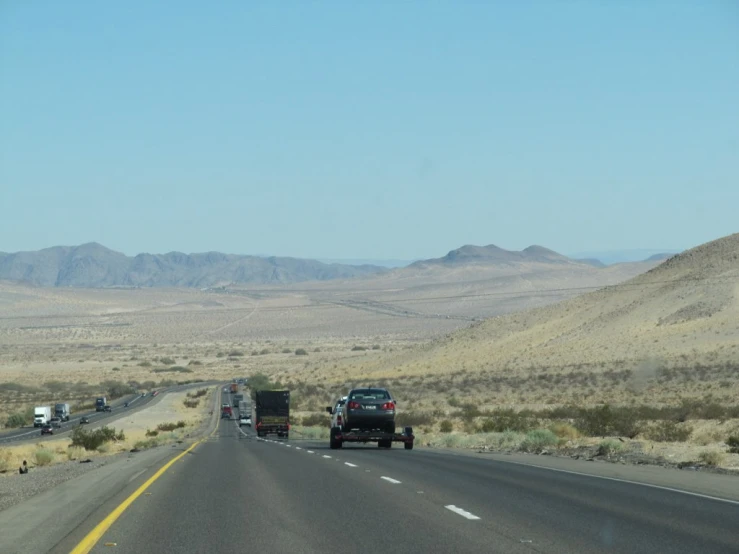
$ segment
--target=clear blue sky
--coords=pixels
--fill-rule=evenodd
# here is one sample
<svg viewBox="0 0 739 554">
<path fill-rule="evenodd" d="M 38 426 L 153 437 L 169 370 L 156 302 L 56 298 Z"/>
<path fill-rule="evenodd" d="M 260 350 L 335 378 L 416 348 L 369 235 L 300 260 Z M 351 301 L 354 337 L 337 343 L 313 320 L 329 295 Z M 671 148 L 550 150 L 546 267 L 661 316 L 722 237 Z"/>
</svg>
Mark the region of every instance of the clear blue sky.
<svg viewBox="0 0 739 554">
<path fill-rule="evenodd" d="M 405 2 L 101 2 L 4 0 L 0 10 L 0 251 L 12 251 L 95 241 L 125 253 L 211 250 L 327 258 L 413 258 L 437 256 L 465 243 L 494 244 L 514 250 L 538 243 L 562 252 L 640 248 L 686 248 L 739 230 L 739 3 L 731 1 Z"/>
</svg>

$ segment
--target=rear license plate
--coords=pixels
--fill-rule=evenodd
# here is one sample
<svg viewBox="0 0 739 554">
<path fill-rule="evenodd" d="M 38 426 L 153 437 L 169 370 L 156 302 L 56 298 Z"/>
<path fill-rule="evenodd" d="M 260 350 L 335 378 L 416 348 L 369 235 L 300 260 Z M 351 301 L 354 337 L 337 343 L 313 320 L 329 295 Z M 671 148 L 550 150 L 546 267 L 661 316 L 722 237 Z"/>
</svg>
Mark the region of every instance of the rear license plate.
<svg viewBox="0 0 739 554">
<path fill-rule="evenodd" d="M 375 405 L 364 405 L 364 409 L 367 410 L 376 410 L 377 408 L 377 406 Z"/>
</svg>

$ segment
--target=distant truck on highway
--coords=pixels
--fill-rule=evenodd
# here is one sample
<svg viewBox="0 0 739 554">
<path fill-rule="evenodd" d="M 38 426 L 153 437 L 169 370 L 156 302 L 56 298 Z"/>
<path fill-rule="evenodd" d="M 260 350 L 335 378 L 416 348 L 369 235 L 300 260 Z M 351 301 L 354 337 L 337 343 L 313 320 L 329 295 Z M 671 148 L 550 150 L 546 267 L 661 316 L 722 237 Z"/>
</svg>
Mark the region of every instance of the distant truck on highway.
<svg viewBox="0 0 739 554">
<path fill-rule="evenodd" d="M 234 382 L 230 384 L 230 392 L 233 394 L 238 393 L 238 384 Z"/>
<path fill-rule="evenodd" d="M 232 402 L 233 407 L 238 408 L 242 402 L 243 404 L 244 399 L 244 395 L 240 393 L 238 394 L 233 395 Z"/>
<path fill-rule="evenodd" d="M 52 417 L 51 412 L 51 406 L 39 406 L 34 408 L 34 427 L 42 427 L 49 424 Z"/>
<path fill-rule="evenodd" d="M 255 392 L 256 412 L 256 428 L 258 437 L 262 437 L 268 434 L 276 434 L 280 437 L 288 438 L 290 426 L 289 419 L 290 397 L 290 391 L 285 391 L 259 390 Z"/>
<path fill-rule="evenodd" d="M 107 405 L 107 398 L 105 397 L 98 397 L 95 404 L 96 408 L 96 412 L 106 411 L 105 410 L 105 409 Z"/>
<path fill-rule="evenodd" d="M 71 413 L 70 409 L 70 405 L 67 403 L 57 403 L 55 406 L 54 414 L 61 422 L 65 422 L 69 421 Z"/>
</svg>

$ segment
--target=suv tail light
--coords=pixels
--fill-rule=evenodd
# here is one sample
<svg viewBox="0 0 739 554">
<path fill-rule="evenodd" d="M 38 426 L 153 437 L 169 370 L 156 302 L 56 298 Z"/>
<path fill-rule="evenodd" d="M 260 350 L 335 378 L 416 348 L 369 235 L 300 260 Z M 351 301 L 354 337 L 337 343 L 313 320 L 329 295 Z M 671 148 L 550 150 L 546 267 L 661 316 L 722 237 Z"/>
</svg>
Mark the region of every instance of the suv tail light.
<svg viewBox="0 0 739 554">
<path fill-rule="evenodd" d="M 382 410 L 393 410 L 395 409 L 395 405 L 393 401 L 391 401 L 383 404 L 381 407 Z"/>
<path fill-rule="evenodd" d="M 350 401 L 347 405 L 349 409 L 361 409 L 361 405 L 358 402 L 354 401 Z"/>
<path fill-rule="evenodd" d="M 342 423 L 342 417 L 341 415 L 337 415 L 337 424 L 340 426 Z"/>
</svg>

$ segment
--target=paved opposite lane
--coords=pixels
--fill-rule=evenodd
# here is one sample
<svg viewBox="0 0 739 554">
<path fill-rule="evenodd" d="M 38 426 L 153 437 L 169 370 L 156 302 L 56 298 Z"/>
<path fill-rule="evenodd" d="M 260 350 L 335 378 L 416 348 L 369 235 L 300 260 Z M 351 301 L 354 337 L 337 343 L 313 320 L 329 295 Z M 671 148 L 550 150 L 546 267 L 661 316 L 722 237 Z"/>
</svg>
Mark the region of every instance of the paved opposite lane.
<svg viewBox="0 0 739 554">
<path fill-rule="evenodd" d="M 109 552 L 104 543 L 116 543 L 116 552 L 203 552 L 237 548 L 281 552 L 530 552 L 564 553 L 595 552 L 654 553 L 739 552 L 739 534 L 736 530 L 739 505 L 631 484 L 472 457 L 454 456 L 429 451 L 359 447 L 331 450 L 323 442 L 258 440 L 250 429 L 239 430 L 234 420 L 221 420 L 217 434 L 177 462 L 115 521 L 92 552 Z M 57 552 L 68 552 L 74 544 L 65 541 Z M 83 537 L 71 534 L 77 542 Z"/>
<path fill-rule="evenodd" d="M 0 444 L 15 444 L 28 441 L 37 442 L 54 439 L 71 433 L 79 424 L 79 420 L 83 417 L 88 417 L 93 428 L 103 422 L 112 422 L 126 414 L 134 412 L 159 401 L 164 394 L 200 387 L 213 386 L 217 381 L 179 385 L 162 389 L 157 396 L 153 397 L 148 394 L 143 397 L 139 395 L 128 395 L 110 403 L 112 408 L 112 412 L 97 412 L 93 410 L 73 414 L 69 421 L 64 423 L 61 429 L 55 429 L 54 435 L 40 435 L 40 428 L 28 427 L 0 433 Z M 124 408 L 125 402 L 129 402 L 128 406 Z"/>
</svg>

